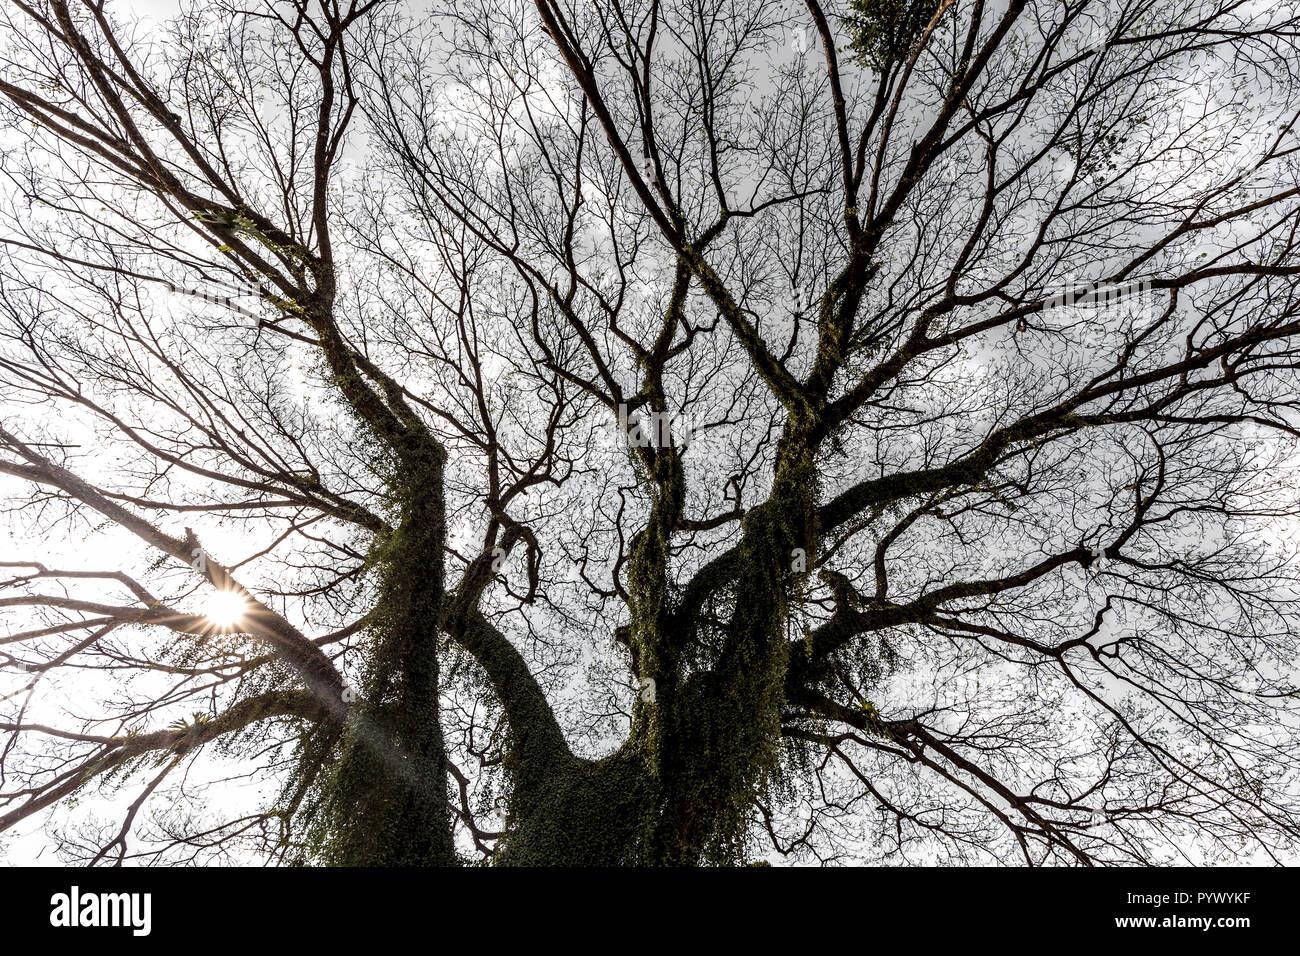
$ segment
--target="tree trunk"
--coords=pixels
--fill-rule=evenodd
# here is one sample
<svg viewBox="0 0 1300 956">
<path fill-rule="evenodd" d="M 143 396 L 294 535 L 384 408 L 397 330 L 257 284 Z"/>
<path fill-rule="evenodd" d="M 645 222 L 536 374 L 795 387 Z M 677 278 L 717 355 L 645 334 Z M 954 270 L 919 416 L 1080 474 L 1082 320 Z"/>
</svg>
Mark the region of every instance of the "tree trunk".
<svg viewBox="0 0 1300 956">
<path fill-rule="evenodd" d="M 791 455 L 779 474 L 772 500 L 745 517 L 732 617 L 721 637 L 721 649 L 706 669 L 685 666 L 691 643 L 700 640 L 699 623 L 675 615 L 667 600 L 665 527 L 678 504 L 669 493 L 661 497 L 647 527 L 634 544 L 629 570 L 633 622 L 629 642 L 642 686 L 654 690 L 635 701 L 631 737 L 617 753 L 596 763 L 572 758 L 556 766 L 537 789 L 516 790 L 508 832 L 495 862 L 507 865 L 660 865 L 737 864 L 746 858 L 745 836 L 752 808 L 778 767 L 788 642 L 784 630 L 795 549 L 814 547 L 812 514 L 816 491 L 807 485 L 807 455 Z"/>
<path fill-rule="evenodd" d="M 445 747 L 439 717 L 439 612 L 444 593 L 443 550 L 445 538 L 445 510 L 442 479 L 445 453 L 430 442 L 405 451 L 393 485 L 403 509 L 397 530 L 377 547 L 374 563 L 379 577 L 379 597 L 374 613 L 366 679 L 342 733 L 340 761 L 322 784 L 317 828 L 320 857 L 334 865 L 448 866 L 457 864 L 449 812 Z"/>
</svg>

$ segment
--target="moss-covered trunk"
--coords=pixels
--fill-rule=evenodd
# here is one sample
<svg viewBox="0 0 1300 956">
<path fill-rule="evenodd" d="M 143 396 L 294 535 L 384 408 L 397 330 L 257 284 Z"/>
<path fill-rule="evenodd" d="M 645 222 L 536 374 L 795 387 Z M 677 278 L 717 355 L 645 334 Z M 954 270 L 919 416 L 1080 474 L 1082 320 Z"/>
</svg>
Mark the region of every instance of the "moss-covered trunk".
<svg viewBox="0 0 1300 956">
<path fill-rule="evenodd" d="M 628 568 L 631 620 L 626 636 L 639 686 L 629 739 L 616 753 L 598 762 L 574 757 L 522 658 L 475 611 L 486 565 L 472 567 L 455 595 L 445 594 L 442 557 L 445 540 L 442 451 L 435 445 L 404 452 L 393 490 L 403 509 L 396 530 L 377 547 L 374 565 L 381 586 L 367 649 L 369 670 L 345 729 L 328 746 L 340 757 L 318 786 L 317 856 L 341 865 L 440 865 L 456 863 L 448 807 L 444 747 L 438 712 L 438 645 L 445 629 L 483 665 L 505 709 L 514 745 L 505 765 L 513 785 L 506 831 L 495 858 L 497 865 L 691 865 L 744 863 L 753 808 L 778 769 L 783 697 L 789 642 L 785 634 L 790 592 L 815 547 L 815 481 L 806 442 L 784 441 L 770 499 L 744 516 L 735 572 L 718 603 L 708 611 L 680 607 L 670 585 L 671 540 L 681 520 L 685 494 L 680 460 L 671 452 L 648 461 L 657 494 L 647 526 L 633 543 Z"/>
<path fill-rule="evenodd" d="M 376 547 L 374 565 L 378 580 L 378 600 L 372 616 L 364 680 L 342 733 L 338 762 L 320 784 L 316 850 L 323 861 L 337 865 L 441 866 L 457 864 L 449 813 L 445 749 L 439 717 L 439 611 L 444 592 L 445 507 L 443 493 L 444 452 L 430 442 L 404 451 L 393 486 L 402 511 L 396 530 Z"/>
<path fill-rule="evenodd" d="M 811 549 L 809 491 L 797 474 L 779 482 L 770 501 L 746 515 L 739 550 L 739 571 L 731 595 L 731 616 L 721 633 L 721 647 L 707 666 L 675 679 L 671 692 L 655 701 L 654 766 L 658 804 L 654 851 L 655 861 L 673 865 L 742 863 L 746 853 L 745 838 L 755 804 L 778 770 L 781 733 L 780 718 L 789 645 L 784 631 L 797 549 Z"/>
<path fill-rule="evenodd" d="M 781 733 L 780 718 L 789 642 L 785 632 L 789 595 L 816 546 L 816 486 L 808 444 L 794 436 L 785 442 L 770 500 L 744 517 L 737 573 L 727 602 L 730 616 L 723 626 L 673 606 L 668 579 L 669 537 L 682 511 L 681 477 L 676 460 L 664 454 L 655 461 L 658 494 L 647 526 L 633 544 L 628 574 L 632 619 L 628 640 L 641 691 L 635 702 L 631 737 L 617 753 L 601 762 L 563 761 L 533 794 L 517 793 L 510 829 L 496 862 L 527 865 L 618 864 L 684 865 L 744 863 L 745 840 L 754 806 L 778 768 Z"/>
</svg>

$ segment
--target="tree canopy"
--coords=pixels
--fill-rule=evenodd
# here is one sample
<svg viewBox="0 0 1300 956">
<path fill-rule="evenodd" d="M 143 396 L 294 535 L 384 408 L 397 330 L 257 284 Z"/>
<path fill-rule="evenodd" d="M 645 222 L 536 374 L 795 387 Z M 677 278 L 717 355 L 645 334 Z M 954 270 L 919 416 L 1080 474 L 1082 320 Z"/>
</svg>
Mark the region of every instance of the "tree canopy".
<svg viewBox="0 0 1300 956">
<path fill-rule="evenodd" d="M 195 0 L 164 17 L 115 0 L 13 0 L 0 19 L 0 486 L 10 533 L 0 565 L 0 834 L 44 826 L 66 859 L 89 863 L 250 861 L 315 864 L 1137 863 L 1294 860 L 1300 829 L 1297 682 L 1300 193 L 1297 10 L 1247 0 L 419 0 Z"/>
</svg>

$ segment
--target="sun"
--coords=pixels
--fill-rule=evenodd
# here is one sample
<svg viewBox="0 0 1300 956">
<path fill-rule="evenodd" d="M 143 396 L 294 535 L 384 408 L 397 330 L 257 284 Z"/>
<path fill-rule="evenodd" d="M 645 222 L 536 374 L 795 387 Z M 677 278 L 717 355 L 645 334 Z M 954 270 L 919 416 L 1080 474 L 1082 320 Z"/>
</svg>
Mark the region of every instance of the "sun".
<svg viewBox="0 0 1300 956">
<path fill-rule="evenodd" d="M 243 596 L 232 591 L 216 591 L 207 598 L 204 607 L 204 615 L 211 624 L 221 628 L 232 627 L 240 621 L 248 609 L 248 602 Z"/>
</svg>

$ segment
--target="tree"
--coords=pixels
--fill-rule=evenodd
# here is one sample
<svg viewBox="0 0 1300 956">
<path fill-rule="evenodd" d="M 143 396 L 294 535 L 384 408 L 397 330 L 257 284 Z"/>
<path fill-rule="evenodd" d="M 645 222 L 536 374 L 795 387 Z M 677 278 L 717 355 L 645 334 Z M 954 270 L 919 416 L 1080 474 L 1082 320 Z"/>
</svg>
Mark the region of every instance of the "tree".
<svg viewBox="0 0 1300 956">
<path fill-rule="evenodd" d="M 17 550 L 5 560 L 0 830 L 48 816 L 70 858 L 98 862 L 245 859 L 356 864 L 736 863 L 755 860 L 1112 863 L 1294 858 L 1297 841 L 1297 488 L 1297 15 L 1287 6 L 1220 0 L 860 0 L 832 3 L 475 0 L 417 8 L 371 0 L 207 0 L 164 23 L 130 23 L 100 0 L 18 0 L 6 11 L 0 459 Z M 73 566 L 46 556 L 62 539 L 88 543 Z M 250 809 L 231 795 L 274 784 Z"/>
</svg>

